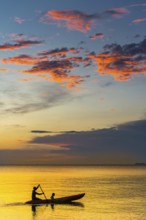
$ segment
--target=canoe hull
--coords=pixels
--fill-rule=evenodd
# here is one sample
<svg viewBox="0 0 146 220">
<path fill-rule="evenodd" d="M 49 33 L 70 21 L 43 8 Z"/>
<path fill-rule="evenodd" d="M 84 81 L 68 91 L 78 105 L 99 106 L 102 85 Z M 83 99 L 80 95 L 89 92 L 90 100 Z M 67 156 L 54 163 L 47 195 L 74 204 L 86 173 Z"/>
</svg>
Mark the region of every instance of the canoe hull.
<svg viewBox="0 0 146 220">
<path fill-rule="evenodd" d="M 57 198 L 53 200 L 55 201 L 50 200 L 52 199 L 42 200 L 40 199 L 27 201 L 25 204 L 33 204 L 31 205 L 36 204 L 53 204 L 51 203 L 56 204 L 60 204 L 71 203 L 73 201 L 81 199 L 85 194 L 86 193 L 81 193 L 83 194 L 79 194 L 65 197 Z"/>
</svg>

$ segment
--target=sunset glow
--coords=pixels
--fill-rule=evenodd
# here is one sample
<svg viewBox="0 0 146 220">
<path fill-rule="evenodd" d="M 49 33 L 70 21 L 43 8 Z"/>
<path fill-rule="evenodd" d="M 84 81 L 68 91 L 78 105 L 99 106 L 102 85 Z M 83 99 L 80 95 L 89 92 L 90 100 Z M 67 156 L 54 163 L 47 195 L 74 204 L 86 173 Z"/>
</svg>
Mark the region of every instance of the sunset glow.
<svg viewBox="0 0 146 220">
<path fill-rule="evenodd" d="M 146 150 L 145 146 L 146 138 L 146 104 L 145 100 L 146 88 L 146 35 L 145 31 L 146 17 L 146 6 L 145 1 L 126 2 L 110 0 L 97 1 L 93 0 L 80 1 L 53 0 L 49 1 L 41 0 L 25 0 L 22 5 L 19 0 L 14 0 L 13 11 L 9 0 L 4 0 L 1 14 L 0 47 L 0 108 L 1 122 L 0 133 L 1 137 L 0 144 L 0 164 L 7 164 L 118 164 L 132 164 L 141 161 L 146 163 Z"/>
</svg>

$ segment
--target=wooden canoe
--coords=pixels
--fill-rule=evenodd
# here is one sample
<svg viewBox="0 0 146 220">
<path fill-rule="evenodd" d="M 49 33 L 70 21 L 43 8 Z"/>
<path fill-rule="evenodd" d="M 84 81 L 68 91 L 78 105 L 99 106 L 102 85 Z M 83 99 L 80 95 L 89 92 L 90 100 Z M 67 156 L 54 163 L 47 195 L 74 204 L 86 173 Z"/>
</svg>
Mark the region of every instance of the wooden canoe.
<svg viewBox="0 0 146 220">
<path fill-rule="evenodd" d="M 69 196 L 58 198 L 56 198 L 52 201 L 51 199 L 41 200 L 42 199 L 35 200 L 31 200 L 26 202 L 25 204 L 33 204 L 31 205 L 36 204 L 60 204 L 71 203 L 73 201 L 81 199 L 83 196 L 84 198 L 85 193 L 81 193 L 83 194 L 80 194 Z"/>
</svg>

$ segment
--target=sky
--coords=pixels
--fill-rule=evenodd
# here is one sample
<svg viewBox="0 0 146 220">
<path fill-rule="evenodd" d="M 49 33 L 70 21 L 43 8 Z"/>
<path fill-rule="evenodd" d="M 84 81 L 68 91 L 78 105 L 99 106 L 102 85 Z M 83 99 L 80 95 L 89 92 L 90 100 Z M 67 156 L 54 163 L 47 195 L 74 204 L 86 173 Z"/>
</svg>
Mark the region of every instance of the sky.
<svg viewBox="0 0 146 220">
<path fill-rule="evenodd" d="M 15 0 L 1 0 L 0 19 L 0 133 L 0 165 L 15 164 L 30 164 L 34 165 L 53 164 L 131 164 L 142 162 L 146 164 L 146 42 L 146 2 L 142 0 L 63 0 L 27 0 L 23 1 Z"/>
</svg>

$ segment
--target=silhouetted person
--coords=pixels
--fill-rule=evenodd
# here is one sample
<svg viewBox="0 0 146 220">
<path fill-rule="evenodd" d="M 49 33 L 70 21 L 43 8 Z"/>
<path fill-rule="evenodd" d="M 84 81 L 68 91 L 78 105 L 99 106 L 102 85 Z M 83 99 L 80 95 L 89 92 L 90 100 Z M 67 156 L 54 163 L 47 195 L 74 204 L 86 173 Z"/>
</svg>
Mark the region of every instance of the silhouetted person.
<svg viewBox="0 0 146 220">
<path fill-rule="evenodd" d="M 32 194 L 32 200 L 42 200 L 38 198 L 37 199 L 36 195 L 41 195 L 45 193 L 38 193 L 37 190 L 40 186 L 39 184 L 37 187 L 33 187 Z"/>
<path fill-rule="evenodd" d="M 52 193 L 51 197 L 50 197 L 53 203 L 54 199 L 55 193 Z"/>
</svg>

